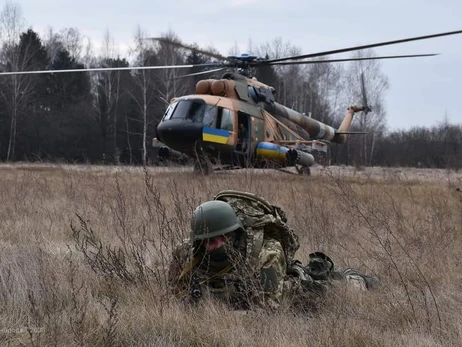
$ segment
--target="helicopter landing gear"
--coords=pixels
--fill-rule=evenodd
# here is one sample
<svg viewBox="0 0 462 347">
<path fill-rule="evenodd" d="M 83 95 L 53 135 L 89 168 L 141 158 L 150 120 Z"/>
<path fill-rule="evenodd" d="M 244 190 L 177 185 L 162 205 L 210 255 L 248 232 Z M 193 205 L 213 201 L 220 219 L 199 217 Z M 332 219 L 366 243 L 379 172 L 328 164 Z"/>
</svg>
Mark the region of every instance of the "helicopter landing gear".
<svg viewBox="0 0 462 347">
<path fill-rule="evenodd" d="M 201 159 L 197 159 L 194 164 L 194 173 L 199 174 L 205 175 L 209 175 L 213 172 L 213 168 L 212 164 L 209 159 L 205 158 L 199 158 Z"/>
<path fill-rule="evenodd" d="M 309 167 L 304 166 L 300 166 L 296 165 L 295 167 L 298 173 L 298 174 L 303 175 L 309 176 L 311 175 L 311 171 Z"/>
</svg>

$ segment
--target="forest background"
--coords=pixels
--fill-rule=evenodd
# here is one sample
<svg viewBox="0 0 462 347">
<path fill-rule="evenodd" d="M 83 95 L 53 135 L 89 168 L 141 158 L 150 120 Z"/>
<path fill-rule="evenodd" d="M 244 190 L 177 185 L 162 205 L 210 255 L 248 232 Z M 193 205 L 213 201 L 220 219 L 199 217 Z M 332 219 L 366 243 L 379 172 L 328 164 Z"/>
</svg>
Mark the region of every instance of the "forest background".
<svg viewBox="0 0 462 347">
<path fill-rule="evenodd" d="M 0 81 L 0 161 L 24 161 L 120 164 L 149 164 L 151 139 L 156 136 L 156 127 L 172 97 L 193 93 L 197 82 L 203 76 L 184 79 L 173 79 L 181 75 L 200 71 L 185 69 L 89 72 L 57 74 L 1 76 Z M 388 77 L 381 71 L 379 60 L 372 60 L 338 64 L 328 63 L 299 66 L 293 65 L 261 68 L 257 72 L 257 79 L 276 88 L 278 102 L 334 127 L 338 127 L 348 106 L 362 103 L 360 76 L 364 72 L 367 97 L 373 111 L 367 115 L 358 114 L 351 131 L 367 132 L 367 135 L 351 136 L 346 145 L 332 145 L 333 164 L 341 165 L 447 168 L 460 169 L 462 152 L 462 124 L 451 124 L 442 114 L 443 121 L 435 125 L 418 124 L 406 130 L 390 130 L 387 123 L 387 111 L 384 102 L 389 85 Z M 91 40 L 81 34 L 78 28 L 49 28 L 47 32 L 39 33 L 27 26 L 18 4 L 9 1 L 0 11 L 0 71 L 17 71 L 160 65 L 197 64 L 211 62 L 215 58 L 168 44 L 182 40 L 171 30 L 161 35 L 165 40 L 161 42 L 147 39 L 147 35 L 139 28 L 127 55 L 122 57 L 109 31 L 105 33 L 104 43 L 99 53 L 94 51 Z M 256 46 L 249 40 L 247 52 L 272 59 L 303 53 L 299 48 L 280 38 Z M 356 51 L 351 57 L 371 57 L 376 55 L 373 50 Z M 240 55 L 236 47 L 230 47 L 228 55 Z M 209 51 L 218 53 L 214 47 L 204 47 Z M 220 78 L 210 73 L 206 78 Z"/>
</svg>

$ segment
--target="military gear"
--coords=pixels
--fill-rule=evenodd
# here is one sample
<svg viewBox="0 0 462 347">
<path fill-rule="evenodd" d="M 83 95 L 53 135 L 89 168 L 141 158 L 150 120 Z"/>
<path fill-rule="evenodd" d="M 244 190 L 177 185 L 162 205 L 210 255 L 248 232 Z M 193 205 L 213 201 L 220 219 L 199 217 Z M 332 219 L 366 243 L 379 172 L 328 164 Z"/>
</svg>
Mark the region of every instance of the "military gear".
<svg viewBox="0 0 462 347">
<path fill-rule="evenodd" d="M 208 201 L 197 207 L 193 214 L 193 217 L 191 221 L 192 240 L 196 241 L 223 235 L 243 228 L 242 223 L 231 206 L 223 201 Z"/>
<path fill-rule="evenodd" d="M 274 308 L 278 308 L 286 298 L 296 307 L 312 307 L 312 303 L 317 301 L 320 293 L 324 294 L 334 282 L 350 282 L 368 289 L 379 279 L 363 275 L 352 269 L 348 269 L 344 272 L 335 269 L 334 262 L 322 252 L 309 253 L 309 262 L 305 267 L 300 261 L 293 259 L 299 247 L 298 237 L 286 223 L 287 219 L 282 209 L 251 193 L 229 190 L 225 190 L 217 194 L 212 201 L 203 204 L 196 209 L 191 223 L 192 233 L 191 239 L 186 240 L 174 250 L 172 263 L 169 274 L 170 283 L 183 295 L 189 292 L 192 297 L 200 287 L 201 292 L 207 293 L 237 309 L 249 309 L 254 305 Z M 208 253 L 202 248 L 195 248 L 196 242 L 207 238 L 225 234 L 240 229 L 242 233 L 237 233 L 236 238 L 230 239 L 226 245 Z"/>
<path fill-rule="evenodd" d="M 225 190 L 218 193 L 213 200 L 224 201 L 231 205 L 242 222 L 245 231 L 247 244 L 246 257 L 249 262 L 255 267 L 261 250 L 264 240 L 274 239 L 280 242 L 287 262 L 291 261 L 299 247 L 299 243 L 298 238 L 294 231 L 286 224 L 287 220 L 285 213 L 281 208 L 268 202 L 267 200 L 252 193 L 232 190 Z"/>
<path fill-rule="evenodd" d="M 197 279 L 199 278 L 195 275 L 192 276 L 190 292 L 190 297 L 194 300 L 192 301 L 196 301 L 202 297 L 202 292 L 199 279 Z"/>
<path fill-rule="evenodd" d="M 371 289 L 375 287 L 379 284 L 380 280 L 380 278 L 375 276 L 368 276 L 363 274 L 356 270 L 351 268 L 346 268 L 343 273 L 348 281 L 352 283 L 358 287 L 363 290 L 367 290 Z"/>
</svg>

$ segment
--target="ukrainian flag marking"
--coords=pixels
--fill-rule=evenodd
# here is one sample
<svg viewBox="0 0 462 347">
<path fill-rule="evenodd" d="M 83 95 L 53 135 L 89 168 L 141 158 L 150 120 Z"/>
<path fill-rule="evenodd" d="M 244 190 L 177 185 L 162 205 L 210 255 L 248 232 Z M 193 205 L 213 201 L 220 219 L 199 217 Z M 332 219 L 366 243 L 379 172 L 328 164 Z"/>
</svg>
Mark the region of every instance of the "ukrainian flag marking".
<svg viewBox="0 0 462 347">
<path fill-rule="evenodd" d="M 257 145 L 256 151 L 257 155 L 257 156 L 268 159 L 277 160 L 285 160 L 286 158 L 286 153 L 290 150 L 286 147 L 280 146 L 272 143 L 266 142 L 262 142 Z"/>
<path fill-rule="evenodd" d="M 217 143 L 222 144 L 226 144 L 228 141 L 229 135 L 229 131 L 226 130 L 207 127 L 203 127 L 203 131 L 202 140 L 204 141 Z"/>
</svg>

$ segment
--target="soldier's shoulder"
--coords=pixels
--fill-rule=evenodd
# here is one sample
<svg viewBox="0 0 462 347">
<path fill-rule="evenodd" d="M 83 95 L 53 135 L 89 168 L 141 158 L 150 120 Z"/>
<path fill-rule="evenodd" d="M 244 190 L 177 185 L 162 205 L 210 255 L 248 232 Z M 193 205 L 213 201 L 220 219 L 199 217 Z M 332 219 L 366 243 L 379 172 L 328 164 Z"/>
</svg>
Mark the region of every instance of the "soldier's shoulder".
<svg viewBox="0 0 462 347">
<path fill-rule="evenodd" d="M 281 242 L 275 239 L 266 239 L 263 244 L 260 250 L 258 257 L 260 264 L 270 262 L 279 262 L 284 263 L 286 262 L 285 255 Z"/>
<path fill-rule="evenodd" d="M 262 247 L 262 251 L 275 251 L 279 252 L 280 250 L 281 252 L 283 251 L 283 247 L 280 241 L 274 238 L 268 238 L 270 239 L 265 239 L 263 244 Z"/>
</svg>

